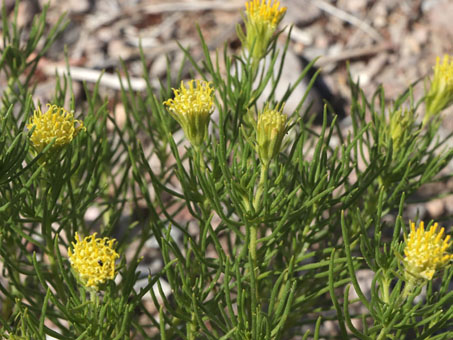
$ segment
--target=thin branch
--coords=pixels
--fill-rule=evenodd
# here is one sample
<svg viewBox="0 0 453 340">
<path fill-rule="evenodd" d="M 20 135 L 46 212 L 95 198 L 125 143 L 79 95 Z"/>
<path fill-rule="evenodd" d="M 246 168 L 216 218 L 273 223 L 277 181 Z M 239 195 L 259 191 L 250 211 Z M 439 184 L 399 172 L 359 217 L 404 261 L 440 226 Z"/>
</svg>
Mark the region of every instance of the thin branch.
<svg viewBox="0 0 453 340">
<path fill-rule="evenodd" d="M 143 7 L 143 11 L 149 14 L 168 12 L 194 11 L 215 10 L 236 10 L 244 7 L 244 1 L 199 1 L 197 2 L 170 2 L 155 4 L 150 4 Z"/>
<path fill-rule="evenodd" d="M 83 81 L 94 83 L 100 79 L 100 85 L 102 85 L 116 90 L 120 90 L 122 84 L 125 89 L 128 90 L 128 81 L 126 77 L 121 77 L 121 83 L 119 76 L 115 74 L 103 73 L 102 71 L 86 68 L 70 66 L 69 73 L 66 66 L 58 65 L 46 65 L 43 69 L 45 74 L 49 76 L 55 75 L 55 73 L 62 75 L 70 73 L 72 80 Z M 143 78 L 129 77 L 132 90 L 137 91 L 146 91 L 146 82 Z M 158 88 L 159 84 L 157 82 L 152 84 L 153 87 Z"/>
</svg>

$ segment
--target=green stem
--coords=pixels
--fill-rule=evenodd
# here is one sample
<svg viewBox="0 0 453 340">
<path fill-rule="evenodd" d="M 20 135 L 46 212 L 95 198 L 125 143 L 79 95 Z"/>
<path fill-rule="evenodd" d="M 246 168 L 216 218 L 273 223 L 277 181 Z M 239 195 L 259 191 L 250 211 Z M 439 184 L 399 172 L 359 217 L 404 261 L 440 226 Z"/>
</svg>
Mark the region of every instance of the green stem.
<svg viewBox="0 0 453 340">
<path fill-rule="evenodd" d="M 256 225 L 252 225 L 250 231 L 250 236 L 249 249 L 250 255 L 252 259 L 254 268 L 256 267 L 257 261 L 256 245 L 257 243 L 257 227 Z"/>
<path fill-rule="evenodd" d="M 265 184 L 267 180 L 268 169 L 268 165 L 262 164 L 261 168 L 260 179 L 255 196 L 253 203 L 253 207 L 256 211 L 258 207 L 262 194 L 263 193 Z"/>
<path fill-rule="evenodd" d="M 200 168 L 201 172 L 203 172 L 203 174 L 206 170 L 206 166 L 199 146 L 194 146 L 195 154 L 196 159 L 197 157 L 198 164 Z"/>
<path fill-rule="evenodd" d="M 253 202 L 253 207 L 255 211 L 258 209 L 260 202 L 261 197 L 264 190 L 264 187 L 267 180 L 268 166 L 263 164 L 261 168 L 260 180 L 258 184 L 257 188 Z M 258 225 L 252 225 L 250 229 L 250 233 L 249 250 L 253 263 L 253 264 L 256 269 L 257 259 L 256 251 L 257 245 L 257 241 Z"/>
<path fill-rule="evenodd" d="M 206 170 L 208 169 L 204 161 L 203 156 L 200 149 L 200 146 L 196 146 L 194 145 L 193 147 L 195 159 L 195 162 L 198 163 L 199 169 L 200 167 L 200 172 L 206 175 Z M 203 211 L 204 216 L 209 216 L 212 209 L 211 203 L 210 203 L 209 199 L 205 197 L 204 201 L 202 202 L 201 207 Z"/>
<path fill-rule="evenodd" d="M 259 273 L 258 269 L 257 252 L 258 224 L 252 224 L 250 227 L 250 237 L 248 246 L 253 268 L 252 268 L 254 275 L 257 279 Z M 265 185 L 267 180 L 268 168 L 267 163 L 266 165 L 262 164 L 261 169 L 260 178 L 255 195 L 253 202 L 253 207 L 255 212 L 257 211 L 259 206 L 261 197 L 263 193 Z M 258 283 L 257 281 L 254 293 L 255 295 L 255 301 L 259 301 L 259 294 Z"/>
<path fill-rule="evenodd" d="M 99 325 L 98 315 L 99 315 L 98 311 L 99 307 L 99 300 L 98 295 L 95 289 L 91 288 L 89 288 L 90 298 L 91 303 L 90 308 L 91 313 L 90 317 L 93 328 L 94 333 L 93 334 L 96 332 L 97 325 Z"/>
<path fill-rule="evenodd" d="M 195 314 L 196 313 L 192 312 L 191 322 L 190 325 L 187 330 L 187 334 L 188 340 L 195 340 L 196 330 L 197 330 L 196 323 Z"/>
<path fill-rule="evenodd" d="M 384 340 L 386 337 L 388 332 L 386 327 L 384 327 L 379 334 L 376 339 L 377 340 Z"/>
<path fill-rule="evenodd" d="M 11 75 L 11 76 L 8 80 L 6 89 L 5 90 L 4 97 L 6 98 L 10 96 L 10 95 L 14 95 L 13 87 L 17 80 L 17 79 L 18 78 L 13 75 Z"/>
<path fill-rule="evenodd" d="M 414 279 L 410 279 L 406 281 L 406 284 L 403 290 L 402 296 L 402 300 L 405 301 L 406 299 L 412 292 L 415 287 L 415 281 Z"/>
<path fill-rule="evenodd" d="M 94 289 L 90 289 L 90 301 L 93 302 L 96 307 L 97 307 L 98 304 L 97 293 Z"/>
<path fill-rule="evenodd" d="M 391 280 L 389 280 L 386 276 L 382 281 L 381 294 L 382 292 L 382 299 L 388 306 L 390 302 L 390 298 L 389 293 Z M 387 327 L 383 327 L 380 332 L 376 338 L 376 340 L 384 340 L 388 332 Z"/>
<path fill-rule="evenodd" d="M 385 278 L 382 283 L 382 298 L 384 302 L 388 305 L 390 302 L 389 292 L 390 288 L 390 283 L 391 281 L 389 279 Z"/>
<path fill-rule="evenodd" d="M 252 75 L 253 82 L 255 80 L 258 75 L 260 59 L 256 59 L 255 57 L 252 57 L 251 68 L 253 77 Z"/>
<path fill-rule="evenodd" d="M 402 293 L 398 298 L 396 304 L 397 306 L 402 304 L 412 292 L 415 287 L 415 280 L 411 279 L 407 280 L 407 281 Z M 382 298 L 385 303 L 389 304 L 390 303 L 389 292 L 389 288 L 390 282 L 387 278 L 383 280 L 382 294 L 383 294 Z M 385 340 L 389 331 L 389 327 L 387 326 L 388 327 L 383 327 L 380 332 L 376 338 L 376 340 Z"/>
</svg>

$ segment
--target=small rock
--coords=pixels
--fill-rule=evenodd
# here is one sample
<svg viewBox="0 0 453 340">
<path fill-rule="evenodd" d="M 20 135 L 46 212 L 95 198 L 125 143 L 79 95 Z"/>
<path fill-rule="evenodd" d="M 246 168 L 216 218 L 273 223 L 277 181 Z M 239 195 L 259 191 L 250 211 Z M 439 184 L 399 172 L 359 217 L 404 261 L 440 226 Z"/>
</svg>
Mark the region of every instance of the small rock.
<svg viewBox="0 0 453 340">
<path fill-rule="evenodd" d="M 182 233 L 178 228 L 174 227 L 172 227 L 170 233 L 171 238 L 177 242 L 182 238 Z M 146 241 L 145 246 L 150 248 L 154 248 L 158 249 L 159 248 L 159 244 L 154 236 L 150 238 L 150 239 Z"/>
<path fill-rule="evenodd" d="M 87 13 L 91 8 L 90 1 L 88 0 L 70 0 L 67 4 L 68 8 L 72 13 L 76 14 L 80 14 Z"/>
<path fill-rule="evenodd" d="M 88 207 L 85 213 L 84 220 L 88 223 L 90 223 L 97 219 L 101 213 L 99 208 L 96 206 L 92 205 Z"/>
<path fill-rule="evenodd" d="M 387 7 L 382 3 L 378 3 L 374 6 L 373 11 L 372 25 L 377 28 L 382 28 L 388 25 L 388 14 Z"/>
<path fill-rule="evenodd" d="M 453 35 L 453 25 L 451 25 L 451 22 L 453 14 L 453 2 L 449 0 L 447 1 L 438 1 L 432 5 L 428 13 L 428 17 L 430 24 L 430 28 L 434 31 L 440 32 L 444 34 Z"/>
<path fill-rule="evenodd" d="M 405 58 L 412 56 L 416 54 L 419 54 L 421 50 L 421 47 L 418 41 L 411 35 L 407 35 L 403 40 L 402 45 L 400 51 L 402 57 Z"/>
<path fill-rule="evenodd" d="M 374 276 L 374 272 L 369 269 L 361 269 L 356 272 L 356 276 L 360 289 L 367 299 L 371 299 L 371 287 Z M 366 313 L 367 311 L 365 307 L 359 301 L 350 305 L 352 310 L 359 313 Z M 358 299 L 358 295 L 354 287 L 352 285 L 349 291 L 349 301 Z"/>
<path fill-rule="evenodd" d="M 124 105 L 122 103 L 118 103 L 115 107 L 114 114 L 113 118 L 116 124 L 120 129 L 123 128 L 125 124 L 127 119 Z M 109 120 L 111 119 L 107 120 L 107 130 L 112 132 L 115 128 L 114 124 Z"/>
<path fill-rule="evenodd" d="M 404 220 L 408 220 L 415 221 L 419 219 L 422 220 L 426 217 L 427 209 L 425 205 L 421 203 L 417 203 L 415 204 L 410 204 L 406 205 L 406 210 L 403 217 Z"/>
<path fill-rule="evenodd" d="M 167 57 L 164 55 L 160 55 L 155 58 L 151 66 L 150 72 L 150 76 L 153 77 L 157 77 L 159 78 L 165 75 L 167 70 Z"/>
<path fill-rule="evenodd" d="M 130 47 L 126 45 L 123 39 L 114 39 L 109 42 L 108 47 L 108 53 L 111 58 L 117 59 L 121 59 L 126 60 L 130 58 L 133 53 L 133 51 Z"/>
<path fill-rule="evenodd" d="M 360 81 L 360 85 L 363 86 L 367 85 L 370 81 L 369 75 L 367 74 L 368 68 L 365 62 L 361 61 L 353 62 L 350 66 L 350 70 L 351 78 L 355 81 Z"/>
<path fill-rule="evenodd" d="M 413 35 L 414 39 L 420 44 L 418 45 L 423 45 L 427 43 L 428 41 L 429 34 L 428 29 L 429 28 L 424 25 L 417 25 L 414 30 Z"/>
<path fill-rule="evenodd" d="M 283 20 L 283 25 L 290 25 L 295 24 L 301 27 L 304 27 L 309 25 L 321 17 L 322 13 L 318 7 L 314 5 L 312 1 L 306 0 L 286 0 L 285 3 L 288 9 Z"/>
<path fill-rule="evenodd" d="M 39 3 L 35 1 L 20 1 L 18 6 L 17 23 L 18 26 L 21 27 L 28 25 L 32 22 L 33 17 L 41 11 L 39 7 Z"/>
<path fill-rule="evenodd" d="M 453 194 L 452 194 L 445 197 L 444 198 L 444 206 L 446 211 L 450 216 L 453 212 Z"/>
<path fill-rule="evenodd" d="M 435 219 L 439 217 L 444 213 L 445 209 L 445 204 L 443 200 L 443 199 L 438 198 L 440 199 L 435 199 L 430 201 L 426 204 L 426 208 L 431 218 Z"/>
<path fill-rule="evenodd" d="M 358 14 L 363 11 L 365 11 L 367 6 L 368 2 L 367 0 L 344 0 L 339 3 L 339 7 L 340 7 L 346 11 L 356 14 Z"/>
</svg>

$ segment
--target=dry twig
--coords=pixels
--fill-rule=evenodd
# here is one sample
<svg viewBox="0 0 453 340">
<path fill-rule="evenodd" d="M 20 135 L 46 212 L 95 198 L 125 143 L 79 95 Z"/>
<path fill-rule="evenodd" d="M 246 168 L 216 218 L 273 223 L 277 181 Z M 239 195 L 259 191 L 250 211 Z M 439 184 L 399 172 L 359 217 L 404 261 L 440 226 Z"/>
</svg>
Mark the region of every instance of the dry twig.
<svg viewBox="0 0 453 340">
<path fill-rule="evenodd" d="M 109 74 L 102 71 L 79 67 L 70 66 L 69 69 L 65 66 L 57 65 L 45 65 L 43 68 L 45 74 L 51 76 L 57 74 L 61 76 L 69 74 L 73 80 L 95 83 L 99 80 L 101 86 L 102 85 L 117 90 L 121 90 L 122 86 L 127 90 L 129 90 L 128 80 L 125 76 L 120 78 L 117 74 Z M 146 82 L 143 78 L 129 77 L 130 84 L 133 91 L 146 91 Z M 153 87 L 157 88 L 159 85 L 157 81 L 151 81 Z"/>
</svg>

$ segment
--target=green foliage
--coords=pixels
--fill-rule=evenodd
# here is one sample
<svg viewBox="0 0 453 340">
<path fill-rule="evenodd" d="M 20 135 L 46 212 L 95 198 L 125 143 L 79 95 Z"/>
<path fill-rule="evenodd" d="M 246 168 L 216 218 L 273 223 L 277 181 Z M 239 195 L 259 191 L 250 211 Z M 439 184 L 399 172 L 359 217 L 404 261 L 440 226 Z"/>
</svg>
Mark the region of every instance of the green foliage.
<svg viewBox="0 0 453 340">
<path fill-rule="evenodd" d="M 109 100 L 99 94 L 99 81 L 92 89 L 85 85 L 86 103 L 78 105 L 74 102 L 70 77 L 59 78 L 52 103 L 60 105 L 70 98 L 72 108 L 86 128 L 49 163 L 44 156 L 53 143 L 37 154 L 33 153 L 26 124 L 34 109 L 32 74 L 38 62 L 64 27 L 63 18 L 50 31 L 45 27 L 46 8 L 34 22 L 25 40 L 17 26 L 17 5 L 14 20 L 8 22 L 5 7 L 2 12 L 3 45 L 0 70 L 8 79 L 8 87 L 3 91 L 0 112 L 0 262 L 1 333 L 4 339 L 122 339 L 210 339 L 214 340 L 343 339 L 402 339 L 408 334 L 415 339 L 452 339 L 453 294 L 449 289 L 453 271 L 449 265 L 432 280 L 412 288 L 404 278 L 404 237 L 408 235 L 403 217 L 406 198 L 426 183 L 432 182 L 453 157 L 453 150 L 437 137 L 439 119 L 423 124 L 423 98 L 416 102 L 410 89 L 389 105 L 382 87 L 368 100 L 358 84 L 349 78 L 351 93 L 351 130 L 343 130 L 326 104 L 322 126 L 313 126 L 302 108 L 307 95 L 303 96 L 295 112 L 288 112 L 287 134 L 267 162 L 260 161 L 256 146 L 256 120 L 265 107 L 281 108 L 315 63 L 308 64 L 295 84 L 283 84 L 281 72 L 290 40 L 280 49 L 275 35 L 265 50 L 268 56 L 259 62 L 246 53 L 231 55 L 226 48 L 212 57 L 200 31 L 204 55 L 201 64 L 194 60 L 189 50 L 182 48 L 196 78 L 212 82 L 215 108 L 205 143 L 192 147 L 185 138 L 176 139 L 174 133 L 181 129 L 162 103 L 172 97 L 171 86 L 179 87 L 182 70 L 168 70 L 167 82 L 157 91 L 152 87 L 142 52 L 143 72 L 147 85 L 146 95 L 135 93 L 124 83 L 119 97 L 127 112 L 125 125 L 118 125 L 109 111 Z M 100 237 L 118 238 L 116 276 L 98 291 L 84 287 L 76 278 L 66 255 L 76 232 L 85 237 L 97 231 Z M 156 238 L 164 264 L 160 271 L 140 274 L 138 269 L 147 241 Z M 371 285 L 364 288 L 356 276 L 359 270 L 368 269 L 373 273 Z M 339 330 L 334 334 L 326 334 L 325 324 L 332 321 Z M 142 274 L 148 274 L 147 283 L 140 288 L 134 287 Z M 289 88 L 282 98 L 275 97 L 277 85 Z M 91 207 L 98 213 L 90 222 L 84 217 Z M 182 241 L 173 237 L 172 229 L 181 231 Z M 164 293 L 164 281 L 169 283 L 171 294 Z M 273 88 L 266 99 L 263 94 L 266 86 Z M 309 93 L 317 73 L 306 88 Z M 391 224 L 385 216 L 397 216 Z"/>
</svg>

